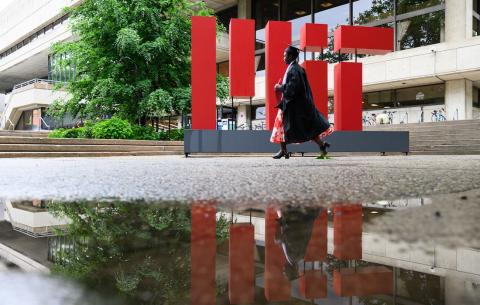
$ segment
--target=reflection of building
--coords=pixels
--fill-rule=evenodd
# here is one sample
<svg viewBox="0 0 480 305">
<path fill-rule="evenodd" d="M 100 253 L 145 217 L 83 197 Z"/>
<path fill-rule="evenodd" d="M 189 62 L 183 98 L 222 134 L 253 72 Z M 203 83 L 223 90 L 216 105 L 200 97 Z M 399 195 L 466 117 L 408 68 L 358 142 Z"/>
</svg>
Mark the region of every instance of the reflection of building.
<svg viewBox="0 0 480 305">
<path fill-rule="evenodd" d="M 5 220 L 11 224 L 14 230 L 23 233 L 32 237 L 42 237 L 54 235 L 54 229 L 63 229 L 68 222 L 66 219 L 58 218 L 48 212 L 45 201 L 41 200 L 34 200 L 32 201 L 18 201 L 14 202 L 6 201 L 4 209 L 4 214 Z"/>
<path fill-rule="evenodd" d="M 357 213 L 348 206 L 347 211 L 341 207 L 329 211 L 329 219 L 325 226 L 327 245 L 326 251 L 327 259 L 320 258 L 313 264 L 315 271 L 308 271 L 305 277 L 291 283 L 292 288 L 287 290 L 290 298 L 309 302 L 305 297 L 307 280 L 316 287 L 322 287 L 322 275 L 326 275 L 331 286 L 327 288 L 327 294 L 323 297 L 317 297 L 315 304 L 345 304 L 333 302 L 343 298 L 353 298 L 354 304 L 370 301 L 374 304 L 380 300 L 391 304 L 426 304 L 428 299 L 436 304 L 477 304 L 480 299 L 478 288 L 480 281 L 480 251 L 473 249 L 450 249 L 440 246 L 430 246 L 422 244 L 394 242 L 376 234 L 365 232 L 357 222 L 362 218 L 364 222 L 382 213 L 389 213 L 388 209 L 366 208 Z M 251 221 L 255 228 L 256 256 L 255 255 L 257 297 L 263 293 L 260 289 L 267 289 L 267 281 L 272 281 L 264 276 L 263 268 L 267 269 L 267 247 L 278 246 L 269 242 L 268 214 L 258 213 L 250 218 L 249 212 L 234 214 L 234 219 L 240 223 L 247 223 Z M 278 285 L 276 290 L 271 290 L 272 297 L 287 299 Z M 275 278 L 277 286 L 283 276 L 280 272 Z M 306 269 L 313 270 L 310 260 Z M 224 213 L 223 217 L 230 217 L 230 213 Z"/>
<path fill-rule="evenodd" d="M 432 117 L 432 111 L 444 108 L 442 114 L 448 120 L 477 118 L 479 114 L 480 58 L 476 54 L 480 46 L 479 33 L 480 7 L 477 0 L 436 0 L 432 1 L 418 0 L 410 1 L 398 0 L 384 1 L 358 0 L 353 2 L 353 21 L 359 25 L 393 27 L 395 31 L 395 44 L 396 52 L 383 56 L 374 56 L 360 59 L 364 64 L 364 95 L 363 106 L 366 125 L 372 113 L 378 114 L 383 112 L 392 117 L 393 123 L 416 123 L 422 121 L 428 122 L 443 119 L 439 116 Z M 255 19 L 257 32 L 257 61 L 256 94 L 252 109 L 247 101 L 235 100 L 237 126 L 248 128 L 250 119 L 253 121 L 253 128 L 261 128 L 265 117 L 264 105 L 265 101 L 265 87 L 264 28 L 268 20 L 292 21 L 294 44 L 299 44 L 299 34 L 301 25 L 308 22 L 327 23 L 331 32 L 337 25 L 348 23 L 349 15 L 348 1 L 316 0 L 277 0 L 273 1 L 257 0 L 232 0 L 229 8 L 220 11 L 216 14 L 228 29 L 228 19 L 234 17 L 245 17 Z M 218 62 L 218 72 L 228 76 L 228 61 Z M 333 65 L 329 65 L 329 95 L 333 95 Z M 228 102 L 223 108 L 222 117 L 227 118 L 231 116 L 231 108 Z M 333 55 L 331 51 L 324 51 L 326 58 L 331 61 Z M 306 58 L 311 58 L 312 54 L 308 53 Z M 321 55 L 317 53 L 313 55 L 317 58 Z"/>
</svg>

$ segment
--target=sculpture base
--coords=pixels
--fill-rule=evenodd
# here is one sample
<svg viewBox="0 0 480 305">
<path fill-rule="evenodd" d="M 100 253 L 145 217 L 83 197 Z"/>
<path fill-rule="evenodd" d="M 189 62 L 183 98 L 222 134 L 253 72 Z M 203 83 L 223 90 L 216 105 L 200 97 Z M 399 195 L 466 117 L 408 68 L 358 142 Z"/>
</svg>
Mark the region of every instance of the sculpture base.
<svg viewBox="0 0 480 305">
<path fill-rule="evenodd" d="M 184 143 L 184 150 L 186 156 L 193 153 L 274 153 L 278 151 L 278 144 L 272 143 L 270 141 L 271 132 L 266 130 L 233 130 L 229 131 L 215 130 L 185 130 Z M 349 131 L 337 131 L 325 138 L 331 145 L 328 152 L 376 152 L 380 153 L 397 152 L 408 154 L 409 150 L 409 132 L 405 131 L 363 131 L 359 132 Z M 289 152 L 296 153 L 318 153 L 318 147 L 313 141 L 300 144 L 292 144 L 288 145 Z"/>
</svg>

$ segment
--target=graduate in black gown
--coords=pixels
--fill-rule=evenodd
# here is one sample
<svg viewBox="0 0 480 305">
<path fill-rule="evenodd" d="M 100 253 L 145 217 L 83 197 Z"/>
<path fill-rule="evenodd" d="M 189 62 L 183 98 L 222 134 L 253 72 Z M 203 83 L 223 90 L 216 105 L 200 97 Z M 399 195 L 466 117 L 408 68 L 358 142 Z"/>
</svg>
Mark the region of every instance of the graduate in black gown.
<svg viewBox="0 0 480 305">
<path fill-rule="evenodd" d="M 275 122 L 271 138 L 271 142 L 280 144 L 281 150 L 272 158 L 279 159 L 284 157 L 288 160 L 289 155 L 287 149 L 287 144 L 313 141 L 318 145 L 323 158 L 327 153 L 327 149 L 330 145 L 322 140 L 324 137 L 333 132 L 333 128 L 329 123 L 316 108 L 314 103 L 311 89 L 304 69 L 298 63 L 299 49 L 289 46 L 284 53 L 284 59 L 288 66 L 281 84 L 275 84 L 275 90 L 282 95 L 281 101 L 276 106 L 279 110 Z"/>
</svg>

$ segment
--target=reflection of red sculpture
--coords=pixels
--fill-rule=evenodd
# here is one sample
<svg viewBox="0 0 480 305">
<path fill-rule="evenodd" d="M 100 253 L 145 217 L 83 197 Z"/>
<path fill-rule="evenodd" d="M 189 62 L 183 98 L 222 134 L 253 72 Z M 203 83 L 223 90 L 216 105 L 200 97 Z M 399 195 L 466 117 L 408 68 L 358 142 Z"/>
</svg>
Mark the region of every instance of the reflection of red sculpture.
<svg viewBox="0 0 480 305">
<path fill-rule="evenodd" d="M 333 211 L 334 215 L 333 219 L 334 233 L 334 249 L 333 253 L 336 258 L 343 260 L 353 260 L 362 258 L 362 228 L 363 224 L 362 213 L 362 206 L 358 204 L 356 205 L 341 205 L 334 207 Z"/>
<path fill-rule="evenodd" d="M 304 298 L 310 299 L 327 298 L 327 278 L 325 274 L 320 270 L 306 270 L 300 279 L 299 285 L 299 289 L 301 294 Z"/>
<path fill-rule="evenodd" d="M 215 282 L 216 242 L 216 208 L 211 204 L 194 204 L 191 209 L 191 299 L 191 304 L 200 305 L 211 305 L 215 304 L 216 296 Z"/>
<path fill-rule="evenodd" d="M 283 273 L 283 267 L 286 261 L 283 251 L 278 244 L 275 243 L 275 235 L 278 229 L 277 214 L 275 208 L 270 207 L 266 209 L 265 216 L 265 270 L 264 274 L 265 278 L 264 280 L 265 296 L 268 301 L 285 301 L 290 299 L 291 285 Z"/>
<path fill-rule="evenodd" d="M 307 262 L 313 262 L 324 261 L 327 257 L 327 211 L 325 210 L 319 214 L 314 223 L 312 231 L 310 240 L 307 247 L 304 259 Z"/>
<path fill-rule="evenodd" d="M 229 287 L 229 299 L 231 304 L 250 304 L 254 302 L 254 291 L 255 287 L 254 278 L 254 248 L 255 244 L 254 237 L 254 226 L 248 223 L 242 223 L 240 224 L 232 224 L 230 228 L 229 249 L 229 273 L 228 277 Z"/>
<path fill-rule="evenodd" d="M 333 279 L 334 292 L 339 296 L 345 297 L 348 296 L 363 296 L 379 294 L 391 294 L 393 290 L 393 272 L 386 267 L 382 266 L 369 266 L 371 267 L 346 268 L 338 270 L 334 270 Z"/>
</svg>

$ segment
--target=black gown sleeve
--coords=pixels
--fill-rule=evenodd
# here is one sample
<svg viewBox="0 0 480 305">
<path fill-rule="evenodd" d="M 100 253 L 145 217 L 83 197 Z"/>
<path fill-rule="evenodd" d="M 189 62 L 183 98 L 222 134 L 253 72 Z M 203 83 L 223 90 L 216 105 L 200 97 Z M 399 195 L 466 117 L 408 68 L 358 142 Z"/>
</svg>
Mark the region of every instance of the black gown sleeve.
<svg viewBox="0 0 480 305">
<path fill-rule="evenodd" d="M 283 104 L 285 108 L 290 103 L 296 100 L 305 98 L 305 88 L 302 76 L 297 65 L 293 65 L 287 75 L 286 82 L 282 87 L 283 99 Z"/>
</svg>

